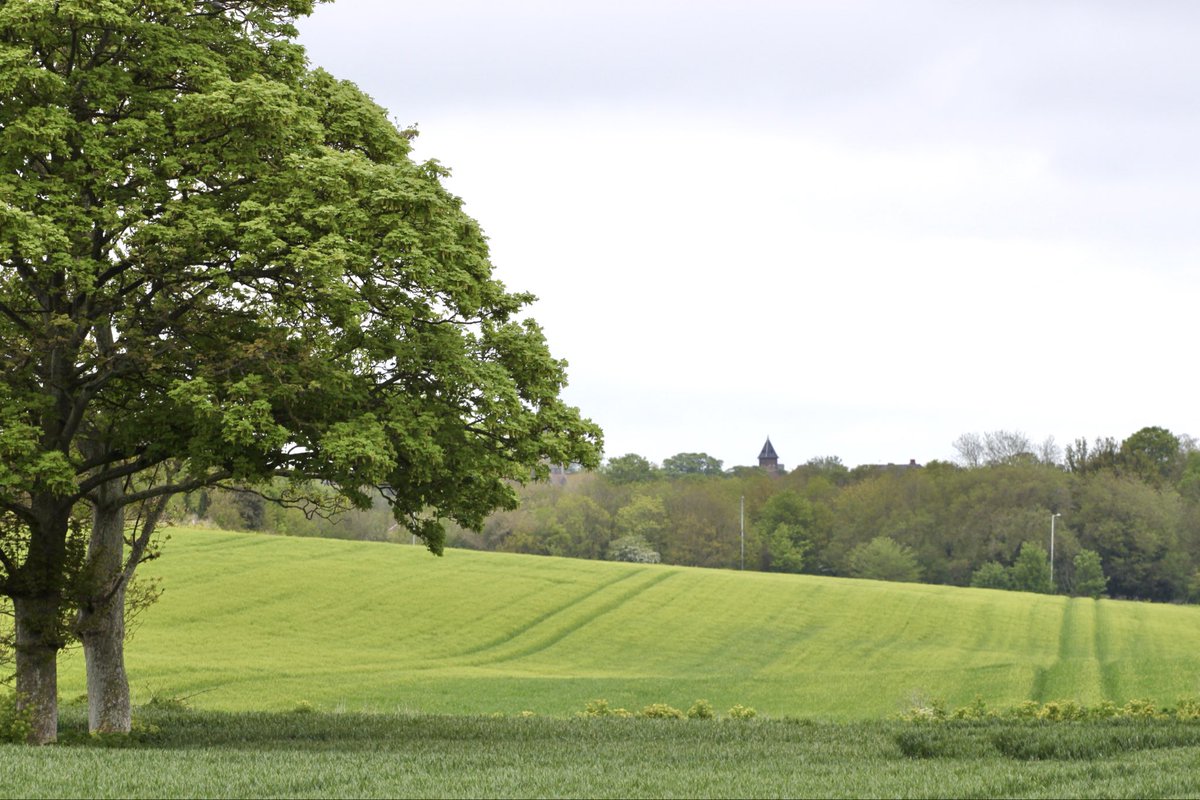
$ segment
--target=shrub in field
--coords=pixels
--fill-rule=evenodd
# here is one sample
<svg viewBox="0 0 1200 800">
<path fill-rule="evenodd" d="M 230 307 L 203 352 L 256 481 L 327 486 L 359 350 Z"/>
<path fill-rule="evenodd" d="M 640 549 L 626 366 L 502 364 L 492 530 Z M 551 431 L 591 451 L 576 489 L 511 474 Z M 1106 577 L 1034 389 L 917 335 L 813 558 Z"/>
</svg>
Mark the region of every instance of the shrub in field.
<svg viewBox="0 0 1200 800">
<path fill-rule="evenodd" d="M 690 719 L 712 719 L 714 716 L 713 708 L 710 702 L 704 699 L 697 699 L 687 711 L 687 717 Z"/>
<path fill-rule="evenodd" d="M 1152 702 L 1145 699 L 1135 699 L 1127 702 L 1125 706 L 1120 709 L 1120 716 L 1130 718 L 1163 718 L 1165 715 L 1160 714 Z"/>
<path fill-rule="evenodd" d="M 1177 719 L 1183 721 L 1200 721 L 1200 698 L 1192 697 L 1185 697 L 1178 700 L 1173 716 Z"/>
<path fill-rule="evenodd" d="M 628 718 L 633 716 L 633 713 L 623 708 L 612 708 L 606 699 L 597 699 L 587 702 L 583 711 L 576 713 L 579 717 L 605 717 L 612 716 L 622 718 Z"/>
<path fill-rule="evenodd" d="M 950 714 L 950 718 L 958 720 L 981 720 L 992 716 L 996 716 L 996 712 L 989 710 L 985 701 L 978 694 L 972 703 L 965 706 L 958 707 Z"/>
<path fill-rule="evenodd" d="M 684 712 L 665 703 L 654 703 L 644 707 L 639 715 L 646 718 L 661 719 L 685 719 Z"/>
<path fill-rule="evenodd" d="M 975 588 L 1012 589 L 1012 580 L 1008 568 L 996 561 L 989 561 L 979 567 L 972 575 L 970 585 Z"/>
<path fill-rule="evenodd" d="M 590 717 L 601 717 L 608 716 L 613 713 L 606 699 L 594 699 L 586 703 L 583 711 L 578 713 L 579 716 Z"/>
<path fill-rule="evenodd" d="M 149 699 L 145 704 L 146 707 L 167 711 L 189 711 L 191 707 L 187 697 L 168 694 L 159 691 L 155 691 L 151 695 Z"/>
<path fill-rule="evenodd" d="M 728 715 L 731 719 L 744 720 L 752 719 L 757 716 L 757 712 L 754 708 L 736 704 L 727 711 Z"/>
<path fill-rule="evenodd" d="M 28 738 L 32 730 L 31 717 L 29 711 L 17 711 L 17 696 L 14 692 L 0 696 L 0 743 L 24 743 Z"/>
<path fill-rule="evenodd" d="M 936 698 L 930 699 L 919 697 L 914 697 L 908 710 L 901 714 L 900 718 L 904 721 L 912 722 L 943 721 L 949 717 L 944 701 Z"/>
<path fill-rule="evenodd" d="M 1107 579 L 1103 572 L 1100 556 L 1094 551 L 1085 549 L 1080 551 L 1074 558 L 1073 594 L 1077 596 L 1091 597 L 1097 599 L 1107 591 Z"/>
<path fill-rule="evenodd" d="M 898 717 L 903 722 L 930 722 L 973 721 L 999 719 L 1024 720 L 1043 722 L 1068 722 L 1101 721 L 1115 719 L 1148 720 L 1174 720 L 1182 722 L 1200 721 L 1200 698 L 1186 697 L 1179 700 L 1175 708 L 1159 709 L 1153 702 L 1143 699 L 1130 700 L 1122 707 L 1106 699 L 1093 706 L 1087 706 L 1074 700 L 1056 700 L 1042 703 L 1030 699 L 1007 709 L 989 709 L 981 698 L 977 697 L 973 703 L 948 712 L 941 700 L 918 701 Z"/>
<path fill-rule="evenodd" d="M 1014 707 L 1009 715 L 1019 718 L 1030 719 L 1035 719 L 1042 706 L 1037 701 L 1031 700 L 1026 700 Z"/>
<path fill-rule="evenodd" d="M 1050 721 L 1072 721 L 1084 719 L 1087 715 L 1087 709 L 1075 701 L 1068 700 L 1066 701 L 1052 701 L 1045 703 L 1036 715 L 1036 719 Z"/>
</svg>

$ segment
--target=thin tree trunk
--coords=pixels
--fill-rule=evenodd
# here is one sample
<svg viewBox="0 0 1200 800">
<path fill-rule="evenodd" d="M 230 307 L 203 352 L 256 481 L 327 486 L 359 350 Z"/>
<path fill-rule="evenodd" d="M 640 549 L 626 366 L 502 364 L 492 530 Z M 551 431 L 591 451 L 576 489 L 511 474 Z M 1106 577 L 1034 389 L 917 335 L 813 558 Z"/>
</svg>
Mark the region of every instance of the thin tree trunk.
<svg viewBox="0 0 1200 800">
<path fill-rule="evenodd" d="M 116 503 L 122 493 L 119 480 L 102 486 L 98 491 L 99 500 L 94 510 L 88 560 L 91 595 L 80 604 L 76 626 L 84 649 L 87 685 L 89 730 L 94 733 L 129 733 L 131 728 L 131 701 L 124 659 L 125 624 L 124 540 L 125 517 L 123 507 Z"/>
<path fill-rule="evenodd" d="M 57 670 L 56 659 L 60 644 L 57 628 L 58 604 L 56 597 L 15 597 L 14 602 L 16 645 L 16 687 L 18 710 L 29 714 L 32 727 L 27 742 L 38 745 L 52 743 L 57 740 Z"/>
</svg>

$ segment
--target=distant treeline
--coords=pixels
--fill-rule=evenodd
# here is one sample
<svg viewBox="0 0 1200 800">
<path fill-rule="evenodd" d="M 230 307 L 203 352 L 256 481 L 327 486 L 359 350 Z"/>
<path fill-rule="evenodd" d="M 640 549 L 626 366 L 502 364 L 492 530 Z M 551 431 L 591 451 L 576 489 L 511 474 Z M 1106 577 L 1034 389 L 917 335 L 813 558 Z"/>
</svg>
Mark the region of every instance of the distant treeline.
<svg viewBox="0 0 1200 800">
<path fill-rule="evenodd" d="M 724 568 L 792 572 L 1183 602 L 1200 601 L 1200 452 L 1191 438 L 1148 426 L 1119 442 L 1110 438 L 1074 442 L 1062 452 L 1049 441 L 1033 447 L 1022 435 L 1000 431 L 957 439 L 958 463 L 847 468 L 835 457 L 815 459 L 782 475 L 744 466 L 722 471 L 720 462 L 702 453 L 680 453 L 657 466 L 635 453 L 611 459 L 598 472 L 568 474 L 561 482 L 521 487 L 519 508 L 493 514 L 480 532 L 452 529 L 446 543 L 457 547 L 584 558 L 641 561 Z M 372 511 L 347 513 L 332 522 L 274 506 L 254 494 L 216 491 L 187 497 L 181 510 L 224 527 L 347 538 L 409 540 L 406 533 L 394 527 L 382 501 Z M 1054 516 L 1053 566 L 1048 560 Z"/>
</svg>

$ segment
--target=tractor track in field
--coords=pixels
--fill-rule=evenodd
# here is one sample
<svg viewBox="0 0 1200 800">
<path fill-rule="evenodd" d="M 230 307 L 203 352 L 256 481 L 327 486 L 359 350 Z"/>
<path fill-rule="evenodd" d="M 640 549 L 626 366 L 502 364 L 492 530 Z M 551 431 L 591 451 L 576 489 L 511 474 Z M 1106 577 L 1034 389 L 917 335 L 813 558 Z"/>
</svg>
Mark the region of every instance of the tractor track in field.
<svg viewBox="0 0 1200 800">
<path fill-rule="evenodd" d="M 1088 689 L 1097 689 L 1106 699 L 1113 696 L 1115 673 L 1105 665 L 1101 615 L 1098 601 L 1084 598 L 1074 598 L 1065 600 L 1059 631 L 1058 648 L 1055 660 L 1051 665 L 1037 669 L 1030 690 L 1031 699 L 1041 702 L 1057 699 L 1080 699 L 1049 696 L 1055 686 L 1064 683 L 1075 686 L 1077 695 L 1086 694 Z M 1092 679 L 1095 684 L 1090 686 L 1081 684 L 1081 677 Z"/>
<path fill-rule="evenodd" d="M 1110 651 L 1106 629 L 1104 622 L 1107 617 L 1105 611 L 1106 605 L 1102 602 L 1096 602 L 1096 622 L 1094 634 L 1094 647 L 1100 672 L 1101 687 L 1105 698 L 1117 702 L 1120 689 L 1118 669 L 1115 663 L 1105 657 Z"/>
<path fill-rule="evenodd" d="M 629 579 L 644 577 L 648 571 L 638 570 L 599 586 L 564 605 L 540 615 L 535 619 L 506 635 L 453 657 L 452 660 L 463 666 L 481 666 L 508 662 L 546 650 L 601 616 L 615 610 L 637 596 L 675 575 L 674 571 L 656 571 L 649 580 L 644 580 L 631 587 L 617 587 Z M 614 596 L 606 598 L 596 606 L 567 621 L 563 619 L 590 601 L 599 599 L 617 588 L 624 589 Z M 565 625 L 556 625 L 539 636 L 537 629 L 556 622 L 565 622 Z M 518 647 L 518 640 L 534 636 L 534 640 Z M 506 645 L 517 648 L 509 650 Z"/>
</svg>

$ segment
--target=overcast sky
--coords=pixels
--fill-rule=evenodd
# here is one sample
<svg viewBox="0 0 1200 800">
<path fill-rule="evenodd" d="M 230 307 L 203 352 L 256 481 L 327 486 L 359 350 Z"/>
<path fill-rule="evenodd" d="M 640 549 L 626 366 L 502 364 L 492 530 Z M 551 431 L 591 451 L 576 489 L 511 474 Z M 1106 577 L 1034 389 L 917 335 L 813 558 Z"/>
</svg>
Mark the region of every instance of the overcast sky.
<svg viewBox="0 0 1200 800">
<path fill-rule="evenodd" d="M 952 458 L 951 441 L 966 431 L 1019 430 L 1036 439 L 1127 435 L 1148 424 L 1197 435 L 1196 304 L 1200 289 L 1200 4 L 1189 2 L 1028 2 L 591 0 L 337 0 L 300 24 L 311 62 L 361 86 L 403 126 L 418 124 L 417 156 L 452 168 L 449 185 L 489 235 L 497 276 L 511 288 L 539 295 L 531 313 L 544 327 L 554 353 L 570 362 L 567 399 L 605 428 L 607 456 L 636 452 L 656 462 L 679 452 L 705 451 L 731 465 L 752 463 L 768 434 L 786 466 L 833 454 L 849 465 Z"/>
</svg>

